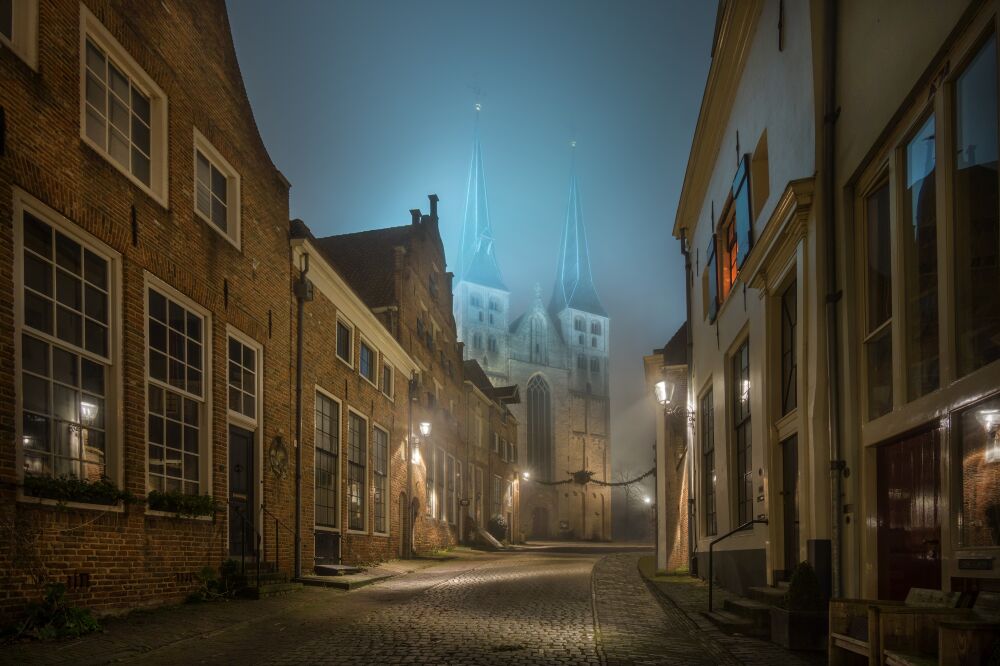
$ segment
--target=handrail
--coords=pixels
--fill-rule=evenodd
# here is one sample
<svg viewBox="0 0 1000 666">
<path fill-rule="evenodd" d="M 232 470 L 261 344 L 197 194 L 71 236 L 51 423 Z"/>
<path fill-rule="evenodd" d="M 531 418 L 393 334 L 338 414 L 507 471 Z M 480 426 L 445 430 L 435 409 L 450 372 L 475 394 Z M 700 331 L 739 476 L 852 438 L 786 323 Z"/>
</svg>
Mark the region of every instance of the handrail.
<svg viewBox="0 0 1000 666">
<path fill-rule="evenodd" d="M 285 529 L 292 535 L 294 540 L 296 535 L 295 530 L 284 524 L 277 516 L 267 509 L 266 504 L 261 504 L 260 508 L 263 514 L 273 519 L 274 523 L 275 553 L 275 568 L 280 570 L 280 557 L 279 526 Z M 263 543 L 263 550 L 262 555 L 266 562 L 266 538 Z"/>
<path fill-rule="evenodd" d="M 715 544 L 731 536 L 736 533 L 750 528 L 753 524 L 768 524 L 768 519 L 755 519 L 746 522 L 710 542 L 709 547 L 708 595 L 708 612 L 711 613 L 713 609 L 713 551 Z"/>
<path fill-rule="evenodd" d="M 259 588 L 260 582 L 260 553 L 262 537 L 253 524 L 241 506 L 230 497 L 227 501 L 231 509 L 234 509 L 241 521 L 241 524 L 244 528 L 249 527 L 256 539 L 257 548 L 255 552 L 256 562 L 256 575 L 255 586 Z M 246 572 L 246 538 L 241 536 L 241 574 L 245 576 Z"/>
</svg>

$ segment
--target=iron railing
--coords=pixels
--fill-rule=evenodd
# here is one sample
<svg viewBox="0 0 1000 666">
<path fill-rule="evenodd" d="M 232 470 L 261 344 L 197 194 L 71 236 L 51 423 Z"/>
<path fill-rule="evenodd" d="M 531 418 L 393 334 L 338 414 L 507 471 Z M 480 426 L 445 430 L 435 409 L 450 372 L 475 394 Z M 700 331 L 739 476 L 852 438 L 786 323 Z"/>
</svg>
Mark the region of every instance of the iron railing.
<svg viewBox="0 0 1000 666">
<path fill-rule="evenodd" d="M 255 576 L 254 587 L 259 587 L 260 583 L 261 535 L 256 529 L 253 523 L 246 514 L 242 506 L 231 498 L 228 501 L 230 508 L 230 518 L 235 515 L 240 519 L 241 531 L 240 548 L 241 576 L 246 576 L 246 554 L 247 537 L 252 534 L 256 542 L 256 547 L 251 555 L 255 558 Z"/>
<path fill-rule="evenodd" d="M 713 578 L 714 574 L 713 557 L 713 549 L 716 544 L 738 532 L 745 530 L 751 527 L 755 524 L 768 524 L 768 519 L 755 519 L 746 522 L 710 542 L 709 549 L 708 592 L 708 611 L 711 613 L 713 609 Z"/>
<path fill-rule="evenodd" d="M 274 567 L 276 571 L 280 570 L 280 535 L 279 528 L 283 529 L 290 533 L 293 539 L 295 538 L 295 531 L 290 527 L 285 524 L 274 514 L 267 509 L 266 505 L 261 505 L 262 519 L 269 518 L 273 520 L 275 545 L 274 543 L 275 555 Z M 263 547 L 262 557 L 266 562 L 266 538 Z"/>
</svg>

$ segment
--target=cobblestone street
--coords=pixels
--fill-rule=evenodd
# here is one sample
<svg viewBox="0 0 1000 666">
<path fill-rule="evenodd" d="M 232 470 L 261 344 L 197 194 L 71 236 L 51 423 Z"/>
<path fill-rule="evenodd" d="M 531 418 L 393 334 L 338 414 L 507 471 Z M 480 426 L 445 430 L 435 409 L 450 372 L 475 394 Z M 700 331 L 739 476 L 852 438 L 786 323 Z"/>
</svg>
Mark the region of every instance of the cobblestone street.
<svg viewBox="0 0 1000 666">
<path fill-rule="evenodd" d="M 744 664 L 704 632 L 680 609 L 655 598 L 637 571 L 638 553 L 571 554 L 540 551 L 492 555 L 472 553 L 350 593 L 324 588 L 309 588 L 286 596 L 262 600 L 182 606 L 134 614 L 125 619 L 107 621 L 105 633 L 72 642 L 26 644 L 0 651 L 1 663 L 71 663 L 75 666 L 100 663 L 186 664 L 203 663 L 316 664 L 393 664 L 397 663 L 474 664 Z"/>
</svg>

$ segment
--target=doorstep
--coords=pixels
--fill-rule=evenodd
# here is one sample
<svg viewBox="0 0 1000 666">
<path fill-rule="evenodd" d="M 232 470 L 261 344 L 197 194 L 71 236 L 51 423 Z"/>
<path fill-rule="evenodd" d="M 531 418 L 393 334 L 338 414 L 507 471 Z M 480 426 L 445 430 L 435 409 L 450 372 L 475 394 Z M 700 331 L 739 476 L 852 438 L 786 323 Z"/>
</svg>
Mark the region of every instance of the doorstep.
<svg viewBox="0 0 1000 666">
<path fill-rule="evenodd" d="M 354 574 L 345 574 L 330 576 L 319 576 L 313 575 L 305 576 L 295 579 L 299 583 L 309 586 L 319 586 L 345 590 L 349 591 L 358 589 L 399 575 L 403 572 L 366 572 Z"/>
</svg>

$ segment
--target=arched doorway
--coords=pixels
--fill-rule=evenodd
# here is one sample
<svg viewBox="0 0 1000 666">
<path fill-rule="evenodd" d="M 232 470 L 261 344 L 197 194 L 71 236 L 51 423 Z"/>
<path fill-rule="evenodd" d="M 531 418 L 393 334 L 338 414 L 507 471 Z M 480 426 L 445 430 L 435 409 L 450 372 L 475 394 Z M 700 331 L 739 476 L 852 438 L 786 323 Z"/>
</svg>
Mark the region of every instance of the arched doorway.
<svg viewBox="0 0 1000 666">
<path fill-rule="evenodd" d="M 544 507 L 535 507 L 532 511 L 532 527 L 531 534 L 533 538 L 546 538 L 549 536 L 548 531 L 549 522 L 548 509 Z"/>
</svg>

